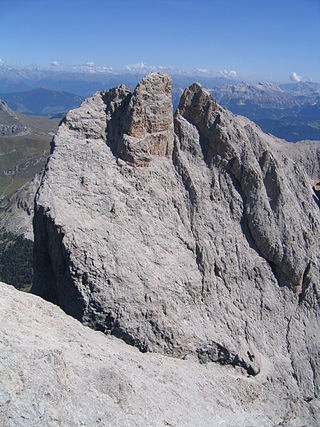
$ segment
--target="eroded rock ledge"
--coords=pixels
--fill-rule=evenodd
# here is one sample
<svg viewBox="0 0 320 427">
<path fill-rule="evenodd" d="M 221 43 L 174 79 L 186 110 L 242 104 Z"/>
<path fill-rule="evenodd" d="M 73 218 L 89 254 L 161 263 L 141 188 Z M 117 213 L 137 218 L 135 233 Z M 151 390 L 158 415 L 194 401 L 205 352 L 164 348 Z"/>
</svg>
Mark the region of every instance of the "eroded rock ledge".
<svg viewBox="0 0 320 427">
<path fill-rule="evenodd" d="M 0 376 L 1 380 L 0 395 L 0 425 L 6 427 L 39 425 L 44 426 L 62 425 L 67 426 L 99 425 L 106 426 L 197 426 L 220 425 L 225 427 L 254 425 L 265 426 L 281 425 L 286 426 L 317 425 L 318 402 L 314 399 L 308 403 L 301 399 L 299 389 L 294 383 L 290 389 L 281 388 L 281 378 L 264 374 L 248 378 L 230 366 L 200 365 L 195 359 L 179 360 L 156 354 L 143 354 L 113 337 L 109 337 L 85 327 L 57 307 L 33 295 L 19 292 L 11 286 L 0 283 Z"/>
<path fill-rule="evenodd" d="M 281 377 L 288 388 L 298 386 L 304 399 L 313 399 L 319 396 L 320 379 L 319 338 L 319 305 L 320 251 L 319 247 L 320 213 L 313 186 L 320 178 L 318 161 L 319 143 L 300 145 L 291 152 L 288 143 L 265 134 L 253 123 L 224 109 L 197 83 L 185 90 L 173 119 L 170 94 L 171 82 L 168 76 L 156 73 L 145 77 L 132 93 L 123 86 L 97 94 L 69 113 L 54 139 L 52 153 L 36 199 L 34 223 L 35 239 L 35 281 L 32 291 L 59 305 L 67 312 L 93 328 L 119 337 L 143 351 L 159 352 L 181 358 L 196 355 L 202 363 L 209 361 L 232 365 L 246 374 L 258 376 L 271 370 Z"/>
</svg>

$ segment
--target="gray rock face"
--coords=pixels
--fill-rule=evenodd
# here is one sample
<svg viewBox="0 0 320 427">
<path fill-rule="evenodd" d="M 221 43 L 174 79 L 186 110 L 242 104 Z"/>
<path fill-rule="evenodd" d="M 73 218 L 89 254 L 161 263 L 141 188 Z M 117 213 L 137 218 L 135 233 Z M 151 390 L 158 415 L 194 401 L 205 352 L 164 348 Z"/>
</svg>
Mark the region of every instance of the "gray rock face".
<svg viewBox="0 0 320 427">
<path fill-rule="evenodd" d="M 319 151 L 319 143 L 304 151 L 303 143 L 292 154 L 287 143 L 265 134 L 254 124 L 221 108 L 200 85 L 194 84 L 184 92 L 172 123 L 169 77 L 153 73 L 144 79 L 132 94 L 124 87 L 96 94 L 78 109 L 69 113 L 54 139 L 54 148 L 36 200 L 34 221 L 35 243 L 35 273 L 34 292 L 61 306 L 65 311 L 93 328 L 119 337 L 143 351 L 159 352 L 181 358 L 193 355 L 202 363 L 213 362 L 212 369 L 217 369 L 217 365 L 233 365 L 240 374 L 253 376 L 253 384 L 264 376 L 273 382 L 277 395 L 286 394 L 289 401 L 296 401 L 299 408 L 318 399 L 320 389 L 319 306 L 320 255 L 319 242 L 320 221 L 319 200 L 313 183 L 320 180 L 318 160 L 312 153 Z M 272 405 L 267 385 L 263 383 L 260 394 Z"/>
<path fill-rule="evenodd" d="M 317 237 L 315 240 L 314 230 L 319 237 L 319 217 L 316 205 L 312 201 L 313 196 L 310 182 L 304 170 L 292 162 L 277 160 L 277 153 L 273 153 L 272 148 L 277 149 L 272 140 L 263 139 L 254 125 L 240 120 L 234 120 L 230 114 L 218 107 L 209 95 L 203 91 L 200 85 L 195 84 L 185 91 L 179 106 L 178 119 L 180 115 L 197 128 L 204 141 L 200 142 L 204 159 L 210 167 L 223 159 L 225 169 L 229 168 L 229 174 L 239 186 L 239 193 L 244 201 L 243 221 L 247 226 L 257 251 L 269 262 L 275 271 L 275 276 L 281 284 L 301 289 L 304 276 L 310 264 L 314 265 L 319 254 Z M 306 214 L 306 206 L 305 201 L 310 208 L 311 218 L 306 217 L 306 224 L 301 224 L 301 220 Z M 304 189 L 308 183 L 310 188 Z M 319 163 L 316 157 L 314 163 Z"/>
<path fill-rule="evenodd" d="M 117 339 L 89 329 L 64 313 L 57 307 L 33 295 L 20 292 L 9 286 L 0 283 L 0 424 L 5 427 L 36 426 L 143 426 L 223 426 L 286 426 L 317 425 L 316 415 L 320 408 L 317 401 L 299 402 L 297 385 L 293 385 L 293 390 L 279 394 L 279 387 L 268 376 L 246 377 L 231 366 L 201 365 L 195 360 L 180 360 L 154 354 L 145 354 Z"/>
<path fill-rule="evenodd" d="M 132 94 L 123 88 L 117 89 L 123 91 L 123 95 L 127 97 L 115 113 L 111 110 L 111 114 L 107 132 L 110 143 L 115 155 L 125 160 L 133 165 L 141 166 L 146 165 L 151 161 L 154 156 L 167 156 L 171 157 L 173 148 L 173 111 L 171 99 L 171 92 L 172 84 L 170 79 L 167 75 L 152 74 L 147 78 L 143 79 L 138 85 Z M 114 99 L 114 95 L 112 91 L 108 96 Z"/>
</svg>

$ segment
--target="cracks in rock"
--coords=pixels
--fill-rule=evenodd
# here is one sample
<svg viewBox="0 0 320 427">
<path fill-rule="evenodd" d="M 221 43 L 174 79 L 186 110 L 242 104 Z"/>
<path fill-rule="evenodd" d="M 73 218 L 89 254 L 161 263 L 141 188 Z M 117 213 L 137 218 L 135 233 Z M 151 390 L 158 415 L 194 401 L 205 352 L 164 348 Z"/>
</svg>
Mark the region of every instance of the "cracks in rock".
<svg viewBox="0 0 320 427">
<path fill-rule="evenodd" d="M 183 163 L 183 159 L 181 159 L 177 142 L 175 141 L 173 153 L 173 164 L 179 176 L 188 195 L 189 201 L 190 223 L 191 232 L 192 232 L 195 244 L 195 260 L 199 271 L 201 275 L 201 298 L 203 302 L 209 289 L 211 284 L 206 279 L 206 263 L 204 249 L 201 244 L 201 240 L 197 234 L 197 231 L 194 223 L 199 201 L 198 202 L 199 196 L 187 168 Z M 213 123 L 209 129 L 199 127 L 199 123 L 188 116 L 183 115 L 184 119 L 197 128 L 199 139 L 199 143 L 202 155 L 202 159 L 209 170 L 215 162 L 219 163 L 221 159 L 219 161 L 220 156 L 215 146 L 219 136 L 218 126 L 221 122 L 221 117 L 218 112 Z M 214 273 L 216 277 L 222 278 L 221 271 L 215 262 L 214 264 Z M 179 135 L 179 130 L 176 134 Z"/>
<path fill-rule="evenodd" d="M 176 144 L 176 142 L 174 147 L 173 154 L 173 159 L 172 157 L 174 167 L 176 171 L 181 179 L 184 187 L 188 194 L 190 202 L 190 204 L 196 208 L 196 207 L 198 203 L 196 190 L 192 181 L 192 179 L 187 169 L 183 163 L 179 155 L 179 150 Z"/>
<path fill-rule="evenodd" d="M 244 336 L 247 343 L 249 343 L 248 328 L 248 321 L 245 321 L 244 332 Z"/>
<path fill-rule="evenodd" d="M 110 312 L 106 315 L 104 314 L 105 312 L 104 308 L 99 306 L 95 306 L 91 313 L 90 321 L 90 325 L 92 328 L 105 334 L 110 334 L 122 340 L 127 344 L 134 347 L 138 348 L 139 352 L 146 353 L 148 350 L 147 346 L 141 342 L 141 340 L 135 337 L 126 329 L 122 327 L 120 322 L 116 314 Z M 104 321 L 102 321 L 102 317 L 104 317 Z"/>
<path fill-rule="evenodd" d="M 286 335 L 286 347 L 290 358 L 290 362 L 292 370 L 292 375 L 299 389 L 300 387 L 300 385 L 298 377 L 295 370 L 294 363 L 291 352 L 291 346 L 289 338 L 291 321 L 292 321 L 294 314 L 295 316 L 296 311 L 295 309 L 295 311 L 290 317 L 288 321 Z"/>
<path fill-rule="evenodd" d="M 313 199 L 319 208 L 320 210 L 320 182 L 315 182 L 315 183 L 312 189 L 314 194 L 313 195 Z"/>
<path fill-rule="evenodd" d="M 316 399 L 318 397 L 316 389 L 317 389 L 316 386 L 315 381 L 316 383 L 316 374 L 317 376 L 316 368 L 315 368 L 313 360 L 310 357 L 309 359 L 309 363 L 311 368 L 312 374 L 312 380 L 314 395 Z M 312 400 L 310 397 L 310 401 Z"/>
<path fill-rule="evenodd" d="M 189 207 L 190 229 L 192 233 L 195 243 L 195 260 L 202 278 L 201 297 L 203 301 L 205 294 L 205 271 L 203 255 L 203 250 L 199 243 L 199 239 L 196 232 L 194 224 L 195 214 L 197 208 L 198 202 L 198 198 L 196 189 L 193 184 L 192 179 L 187 169 L 184 165 L 179 155 L 178 149 L 175 143 L 173 154 L 173 164 L 176 170 L 182 181 L 184 187 L 188 195 L 189 203 Z"/>
<path fill-rule="evenodd" d="M 111 310 L 106 316 L 104 307 L 96 305 L 90 315 L 90 326 L 94 329 L 108 335 L 108 334 L 122 340 L 127 344 L 136 348 L 143 353 L 156 351 L 150 347 L 150 346 L 143 336 L 136 336 L 136 331 L 132 331 L 132 333 L 126 328 L 121 326 L 121 319 L 117 313 Z M 174 335 L 172 332 L 163 330 L 159 325 L 155 318 L 147 310 L 144 314 L 145 319 L 149 325 L 154 336 L 154 342 L 157 346 L 162 340 L 166 344 L 166 348 L 162 348 L 168 356 L 176 357 L 178 353 L 176 346 L 175 348 Z"/>
<path fill-rule="evenodd" d="M 247 207 L 247 197 L 241 186 L 241 184 L 239 180 L 233 172 L 233 165 L 236 159 L 231 159 L 228 166 L 227 171 L 229 174 L 235 188 L 242 200 L 243 204 L 243 211 L 242 216 L 240 221 L 240 225 L 243 233 L 251 249 L 255 251 L 259 257 L 263 258 L 269 265 L 273 274 L 273 275 L 279 286 L 282 286 L 282 279 L 281 274 L 278 270 L 278 268 L 274 262 L 266 257 L 259 248 L 250 227 L 248 216 L 246 211 Z"/>
<path fill-rule="evenodd" d="M 310 274 L 311 266 L 311 262 L 309 261 L 304 271 L 303 276 L 301 288 L 301 292 L 299 293 L 298 300 L 298 304 L 301 305 L 303 301 L 304 301 L 306 296 L 306 292 L 310 284 L 311 280 Z"/>
<path fill-rule="evenodd" d="M 279 282 L 277 276 L 277 268 L 275 264 L 271 261 L 266 259 L 266 260 L 270 267 L 275 278 L 277 279 L 279 285 Z"/>
<path fill-rule="evenodd" d="M 196 250 L 195 252 L 196 262 L 202 278 L 202 287 L 201 294 L 203 299 L 205 295 L 205 275 L 202 250 L 201 246 L 197 237 L 194 225 L 194 219 L 198 203 L 198 196 L 187 168 L 183 163 L 183 161 L 180 156 L 179 149 L 175 143 L 173 154 L 173 163 L 176 170 L 181 179 L 185 189 L 189 197 L 190 224 L 192 233 L 194 237 Z M 240 196 L 242 200 L 243 209 L 242 216 L 240 220 L 240 226 L 250 248 L 254 250 L 258 255 L 260 257 L 266 260 L 269 264 L 276 280 L 279 284 L 279 279 L 275 265 L 263 256 L 256 243 L 250 228 L 246 211 L 247 202 L 245 194 L 241 187 L 241 184 L 232 170 L 236 158 L 232 158 L 228 163 L 223 166 L 226 172 L 230 178 L 234 187 Z M 217 162 L 220 163 L 219 159 L 214 157 L 220 155 L 215 151 L 208 148 L 208 142 L 200 136 L 200 144 L 204 160 L 208 167 L 213 165 Z M 215 273 L 216 277 L 220 277 L 220 275 L 215 266 Z M 219 136 L 215 135 L 215 139 Z M 209 156 L 209 150 L 211 153 Z"/>
<path fill-rule="evenodd" d="M 259 310 L 260 318 L 261 322 L 263 319 L 263 315 L 264 305 L 263 294 L 261 290 L 260 293 L 261 291 L 260 298 L 260 303 Z"/>
<path fill-rule="evenodd" d="M 316 284 L 313 284 L 313 294 L 315 299 L 315 303 L 314 307 L 316 307 L 316 309 L 320 308 L 320 295 L 317 288 Z"/>
<path fill-rule="evenodd" d="M 264 186 L 268 199 L 268 201 L 271 211 L 275 213 L 279 210 L 279 205 L 284 202 L 281 200 L 283 192 L 281 188 L 281 182 L 279 178 L 278 169 L 278 165 L 274 157 L 270 151 L 266 150 L 262 154 L 259 159 L 259 165 L 261 170 L 263 181 Z"/>
<path fill-rule="evenodd" d="M 200 364 L 205 364 L 209 362 L 219 363 L 221 365 L 230 365 L 234 367 L 238 367 L 242 368 L 246 371 L 249 376 L 255 376 L 260 373 L 260 369 L 249 363 L 237 354 L 234 354 L 231 352 L 224 346 L 216 342 L 212 342 L 211 345 L 205 348 L 201 348 L 197 349 L 197 353 Z M 250 362 L 254 362 L 255 357 L 252 353 L 248 351 L 247 354 Z"/>
<path fill-rule="evenodd" d="M 196 261 L 198 268 L 199 271 L 201 275 L 202 279 L 201 296 L 202 300 L 204 300 L 205 296 L 205 290 L 206 292 L 205 285 L 205 268 L 204 264 L 202 248 L 201 249 L 199 245 L 196 241 Z"/>
<path fill-rule="evenodd" d="M 217 153 L 216 151 L 212 149 L 211 144 L 209 144 L 209 140 L 206 138 L 199 132 L 199 142 L 204 160 L 208 168 L 209 166 L 209 169 L 211 165 L 214 157 Z M 214 132 L 214 137 L 216 137 L 216 132 Z"/>
<path fill-rule="evenodd" d="M 305 390 L 307 384 L 307 389 L 306 393 L 302 398 L 308 403 L 314 399 L 312 398 L 318 398 L 318 394 L 317 377 L 318 372 L 315 363 L 317 360 L 315 355 L 315 359 L 312 358 L 312 349 L 308 347 L 307 328 L 306 324 L 303 332 L 304 338 L 303 337 L 304 344 L 302 345 L 306 346 L 307 353 L 309 356 L 308 362 L 312 373 L 312 378 L 310 378 L 309 374 L 299 368 L 299 364 L 295 365 L 294 355 L 291 346 L 290 340 L 291 328 L 291 324 L 294 319 L 296 315 L 301 309 L 298 305 L 291 315 L 288 321 L 287 329 L 286 334 L 286 345 L 290 360 L 292 371 L 292 375 L 298 387 L 301 391 Z M 294 348 L 295 352 L 295 356 L 299 356 L 298 355 L 299 348 Z M 313 390 L 313 392 L 308 388 L 310 383 Z M 297 331 L 294 328 L 294 332 L 296 335 Z M 293 344 L 295 341 L 295 336 L 294 337 Z M 298 374 L 300 369 L 300 375 Z"/>
<path fill-rule="evenodd" d="M 235 188 L 242 200 L 243 205 L 243 209 L 242 216 L 240 221 L 240 225 L 243 233 L 248 243 L 249 247 L 255 251 L 259 257 L 263 258 L 269 265 L 274 276 L 279 286 L 280 286 L 280 279 L 279 275 L 277 271 L 277 266 L 271 261 L 266 258 L 259 249 L 256 243 L 249 224 L 248 218 L 246 213 L 247 199 L 246 195 L 242 189 L 239 181 L 236 176 L 232 172 L 233 159 L 229 164 L 228 172 Z"/>
<path fill-rule="evenodd" d="M 106 134 L 106 142 L 110 149 L 116 159 L 123 158 L 123 135 L 128 130 L 124 128 L 123 117 L 125 117 L 132 94 L 128 93 L 120 103 L 114 107 L 114 111 L 110 111 L 110 117 L 107 117 Z M 108 106 L 106 103 L 106 107 L 108 110 Z"/>
</svg>

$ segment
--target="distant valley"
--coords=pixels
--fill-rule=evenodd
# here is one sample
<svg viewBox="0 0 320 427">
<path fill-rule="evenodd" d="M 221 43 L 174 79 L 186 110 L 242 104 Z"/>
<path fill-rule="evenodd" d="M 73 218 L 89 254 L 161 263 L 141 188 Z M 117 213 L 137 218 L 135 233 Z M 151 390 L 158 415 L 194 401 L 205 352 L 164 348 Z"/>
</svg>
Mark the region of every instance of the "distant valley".
<svg viewBox="0 0 320 427">
<path fill-rule="evenodd" d="M 81 96 L 66 92 L 56 91 L 51 89 L 37 88 L 29 91 L 8 93 L 0 94 L 0 98 L 7 103 L 10 108 L 17 112 L 25 114 L 38 115 L 50 117 L 58 116 L 59 118 L 64 113 L 71 109 L 79 106 L 84 98 Z"/>
<path fill-rule="evenodd" d="M 168 72 L 172 76 L 173 84 L 172 97 L 174 109 L 177 107 L 181 94 L 186 87 L 196 81 L 209 90 L 221 105 L 231 110 L 235 114 L 243 115 L 254 121 L 261 127 L 263 131 L 293 142 L 305 139 L 320 140 L 320 84 L 313 82 L 302 82 L 283 84 L 278 84 L 265 82 L 255 83 L 241 82 L 237 79 L 218 76 L 214 77 L 203 74 L 181 73 L 172 70 Z M 132 90 L 146 71 L 123 71 L 119 72 L 85 67 L 69 70 L 60 70 L 32 68 L 17 68 L 0 65 L 0 96 L 13 110 L 26 114 L 33 114 L 61 118 L 65 112 L 80 105 L 83 99 L 97 91 L 105 90 L 123 84 Z"/>
<path fill-rule="evenodd" d="M 0 129 L 4 129 L 0 136 L 0 195 L 1 193 L 0 206 L 4 208 L 9 197 L 20 187 L 31 180 L 35 174 L 39 172 L 44 166 L 50 151 L 50 142 L 58 126 L 59 120 L 57 119 L 51 120 L 45 117 L 31 116 L 27 116 L 13 111 L 4 102 L 0 106 Z"/>
<path fill-rule="evenodd" d="M 28 116 L 15 112 L 4 102 L 0 100 L 0 279 L 28 291 L 32 280 L 32 241 L 33 237 L 32 228 L 33 198 L 39 182 L 38 174 L 43 170 L 50 151 L 50 142 L 57 129 L 59 121 L 58 119 L 51 120 L 45 117 L 33 116 Z"/>
</svg>

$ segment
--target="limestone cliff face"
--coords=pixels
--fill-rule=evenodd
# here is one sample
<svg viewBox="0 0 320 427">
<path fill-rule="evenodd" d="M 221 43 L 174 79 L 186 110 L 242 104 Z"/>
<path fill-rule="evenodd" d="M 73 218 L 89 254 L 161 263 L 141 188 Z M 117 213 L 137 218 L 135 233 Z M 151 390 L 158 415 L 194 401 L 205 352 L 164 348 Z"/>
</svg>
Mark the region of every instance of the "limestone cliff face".
<svg viewBox="0 0 320 427">
<path fill-rule="evenodd" d="M 124 86 L 97 94 L 69 113 L 54 139 L 52 151 L 36 200 L 34 222 L 35 244 L 35 280 L 32 291 L 59 305 L 67 312 L 91 327 L 119 337 L 143 351 L 159 352 L 182 358 L 192 354 L 201 362 L 215 362 L 234 366 L 238 371 L 273 382 L 275 396 L 285 392 L 289 400 L 299 402 L 316 400 L 320 390 L 319 308 L 320 276 L 320 219 L 319 200 L 313 184 L 319 180 L 319 143 L 301 144 L 291 152 L 292 145 L 265 134 L 256 125 L 221 108 L 200 85 L 195 84 L 185 90 L 173 121 L 170 95 L 171 81 L 167 75 L 152 74 L 142 80 L 132 94 Z M 261 395 L 270 400 L 263 385 Z"/>
</svg>

